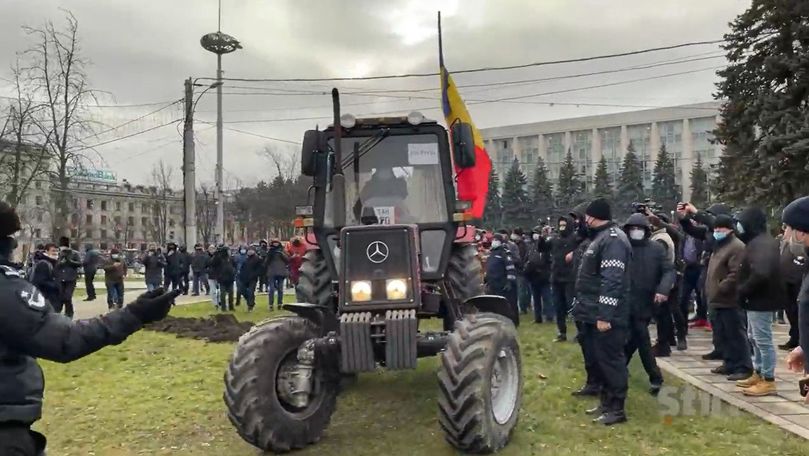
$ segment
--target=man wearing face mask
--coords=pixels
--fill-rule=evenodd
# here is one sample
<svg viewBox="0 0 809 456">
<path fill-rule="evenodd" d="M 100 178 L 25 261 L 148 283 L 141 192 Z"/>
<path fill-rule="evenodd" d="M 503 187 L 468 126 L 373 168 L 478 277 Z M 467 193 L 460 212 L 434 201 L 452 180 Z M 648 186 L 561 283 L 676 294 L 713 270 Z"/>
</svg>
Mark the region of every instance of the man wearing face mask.
<svg viewBox="0 0 809 456">
<path fill-rule="evenodd" d="M 624 226 L 632 247 L 632 260 L 629 267 L 630 285 L 628 297 L 630 312 L 629 340 L 624 348 L 628 365 L 636 350 L 650 381 L 650 394 L 657 395 L 662 386 L 663 378 L 652 351 L 648 326 L 658 306 L 665 305 L 675 281 L 675 275 L 673 263 L 669 259 L 663 246 L 658 242 L 650 241 L 651 230 L 649 222 L 642 214 L 636 213 L 631 215 Z"/>
<path fill-rule="evenodd" d="M 576 280 L 576 302 L 574 306 L 574 317 L 580 324 L 580 336 L 585 358 L 585 367 L 588 371 L 588 382 L 601 386 L 600 406 L 589 411 L 601 415 L 593 421 L 610 426 L 627 420 L 624 407 L 628 384 L 628 373 L 626 363 L 625 347 L 628 331 L 629 305 L 626 300 L 629 289 L 628 265 L 632 257 L 632 249 L 625 233 L 611 221 L 611 207 L 605 199 L 596 199 L 590 203 L 584 213 L 591 241 L 582 256 Z"/>
<path fill-rule="evenodd" d="M 55 274 L 56 267 L 59 256 L 59 251 L 56 244 L 50 243 L 44 246 L 43 250 L 35 253 L 33 269 L 31 276 L 31 283 L 38 288 L 49 304 L 53 307 L 56 312 L 61 298 L 60 284 Z"/>
<path fill-rule="evenodd" d="M 532 237 L 532 249 L 528 254 L 524 269 L 524 274 L 529 284 L 533 301 L 534 319 L 535 323 L 542 323 L 545 317 L 549 322 L 553 319 L 550 283 L 550 270 L 551 266 L 550 253 L 550 247 L 547 241 L 541 234 L 542 228 L 538 226 L 533 228 Z"/>
<path fill-rule="evenodd" d="M 679 351 L 687 348 L 685 336 L 686 322 L 680 312 L 676 312 L 677 318 L 673 319 L 672 306 L 679 310 L 672 298 L 668 299 L 655 308 L 655 318 L 657 322 L 658 338 L 657 342 L 653 348 L 653 353 L 658 357 L 668 357 L 671 353 L 671 345 L 677 345 Z M 660 218 L 647 211 L 647 218 L 650 223 L 651 236 L 650 240 L 659 244 L 664 250 L 668 262 L 673 270 L 675 262 L 676 245 Z M 675 338 L 675 327 L 672 323 L 676 320 L 677 333 Z"/>
<path fill-rule="evenodd" d="M 723 354 L 723 364 L 711 370 L 712 373 L 728 376 L 728 380 L 736 381 L 748 378 L 753 371 L 745 325 L 744 311 L 739 307 L 738 287 L 738 273 L 744 253 L 745 244 L 734 235 L 734 220 L 728 215 L 716 216 L 713 232 L 715 243 L 708 267 L 706 279 L 706 294 L 710 311 L 715 312 L 715 323 L 713 330 L 718 351 Z"/>
<path fill-rule="evenodd" d="M 255 247 L 252 246 L 246 249 L 246 257 L 237 274 L 238 287 L 239 293 L 245 297 L 248 312 L 252 311 L 255 305 L 255 290 L 258 279 L 262 274 L 264 270 L 263 263 L 257 254 Z"/>
<path fill-rule="evenodd" d="M 163 276 L 163 270 L 166 264 L 165 259 L 162 254 L 158 252 L 156 246 L 150 245 L 147 251 L 141 258 L 141 262 L 144 266 L 144 271 L 145 283 L 148 291 L 160 288 Z"/>
<path fill-rule="evenodd" d="M 528 259 L 528 255 L 532 248 L 531 244 L 525 238 L 523 229 L 518 227 L 513 230 L 510 236 L 510 246 L 513 244 L 517 249 L 520 263 L 516 265 L 518 272 L 517 278 L 518 284 L 518 307 L 523 314 L 527 314 L 528 310 L 531 306 L 531 301 L 532 297 L 530 284 L 524 270 Z"/>
<path fill-rule="evenodd" d="M 177 244 L 173 242 L 169 242 L 166 246 L 166 253 L 165 257 L 166 261 L 165 272 L 165 279 L 164 288 L 173 290 L 178 289 L 182 290 L 181 278 L 182 272 L 184 269 L 184 258 L 177 250 Z"/>
<path fill-rule="evenodd" d="M 69 238 L 62 236 L 59 240 L 60 251 L 56 269 L 56 275 L 60 282 L 61 297 L 57 312 L 58 313 L 64 308 L 65 315 L 71 319 L 74 314 L 74 310 L 72 300 L 75 289 L 78 276 L 78 269 L 82 266 L 82 262 L 79 253 L 71 248 Z"/>
<path fill-rule="evenodd" d="M 206 271 L 210 262 L 211 258 L 203 249 L 203 245 L 198 243 L 194 246 L 195 250 L 191 260 L 191 266 L 193 281 L 192 292 L 192 296 L 198 296 L 201 290 L 205 289 L 205 294 L 209 294 L 209 285 L 207 280 Z"/>
<path fill-rule="evenodd" d="M 486 285 L 487 294 L 495 295 L 504 297 L 509 303 L 512 309 L 513 315 L 518 318 L 519 316 L 519 310 L 517 306 L 517 295 L 516 272 L 513 260 L 510 252 L 505 243 L 505 238 L 503 234 L 497 232 L 492 240 L 490 253 L 486 266 L 486 273 L 484 281 Z"/>
<path fill-rule="evenodd" d="M 800 255 L 806 256 L 809 252 L 809 196 L 795 199 L 783 210 L 782 221 L 786 226 L 784 238 L 792 255 L 796 257 Z M 787 362 L 791 370 L 801 372 L 809 378 L 809 365 L 806 361 L 806 355 L 809 351 L 809 270 L 805 270 L 798 296 L 798 302 L 800 345 L 789 353 Z M 804 398 L 805 402 L 809 404 L 809 393 Z"/>
<path fill-rule="evenodd" d="M 247 259 L 247 248 L 245 245 L 241 245 L 238 252 L 234 257 L 235 266 L 236 270 L 236 298 L 235 305 L 240 307 L 241 301 L 241 297 L 246 294 L 242 288 L 243 282 L 239 278 L 239 274 L 241 270 Z"/>
<path fill-rule="evenodd" d="M 576 248 L 578 243 L 573 228 L 573 219 L 569 216 L 561 216 L 558 221 L 558 234 L 550 239 L 551 275 L 551 283 L 557 329 L 557 342 L 563 342 L 567 340 L 567 315 L 571 307 L 574 294 L 574 279 L 572 262 L 566 261 L 566 256 L 572 253 Z"/>
<path fill-rule="evenodd" d="M 20 220 L 13 208 L 0 202 L 0 361 L 0 455 L 34 456 L 44 454 L 46 443 L 45 437 L 29 428 L 41 418 L 45 381 L 37 359 L 43 359 L 64 363 L 74 361 L 97 351 L 108 345 L 117 345 L 146 324 L 162 319 L 166 316 L 177 293 L 163 293 L 163 289 L 143 294 L 134 302 L 124 308 L 96 318 L 75 322 L 55 312 L 39 289 L 22 278 L 22 272 L 11 259 L 16 242 L 12 235 L 21 229 Z M 49 251 L 55 257 L 55 246 L 49 245 Z"/>
</svg>

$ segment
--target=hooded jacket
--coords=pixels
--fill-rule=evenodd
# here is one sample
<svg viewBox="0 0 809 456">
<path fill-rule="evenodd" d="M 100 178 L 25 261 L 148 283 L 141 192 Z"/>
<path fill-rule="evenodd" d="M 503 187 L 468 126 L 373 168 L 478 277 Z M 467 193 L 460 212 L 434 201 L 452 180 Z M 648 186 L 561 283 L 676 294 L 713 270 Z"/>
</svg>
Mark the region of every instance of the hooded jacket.
<svg viewBox="0 0 809 456">
<path fill-rule="evenodd" d="M 527 280 L 533 283 L 548 283 L 551 275 L 551 269 L 550 246 L 549 241 L 544 238 L 540 235 L 538 240 L 529 244 L 532 248 L 528 253 L 523 272 Z"/>
<path fill-rule="evenodd" d="M 632 247 L 632 260 L 629 266 L 629 272 L 630 284 L 628 298 L 631 317 L 636 320 L 649 321 L 655 313 L 654 294 L 669 295 L 675 283 L 676 276 L 672 261 L 670 261 L 661 243 L 650 239 L 651 229 L 646 217 L 638 213 L 631 215 L 623 227 L 628 236 L 630 226 L 638 226 L 644 229 L 645 235 L 642 240 L 629 239 Z"/>
<path fill-rule="evenodd" d="M 57 304 L 60 299 L 60 291 L 61 287 L 55 275 L 56 260 L 46 256 L 44 252 L 37 251 L 34 256 L 34 263 L 33 272 L 30 281 L 42 294 L 51 305 Z"/>
<path fill-rule="evenodd" d="M 739 307 L 737 290 L 738 274 L 744 253 L 745 245 L 732 233 L 722 241 L 716 242 L 708 264 L 705 283 L 705 290 L 708 303 L 710 308 L 735 308 Z"/>
<path fill-rule="evenodd" d="M 739 270 L 737 288 L 741 307 L 746 310 L 757 311 L 773 311 L 784 308 L 786 301 L 786 294 L 783 277 L 780 268 L 780 254 L 779 243 L 767 232 L 766 221 L 766 214 L 759 208 L 751 207 L 743 211 L 738 215 L 737 219 L 742 228 L 737 237 L 746 244 L 742 261 Z"/>
<path fill-rule="evenodd" d="M 144 266 L 145 272 L 145 283 L 162 283 L 163 269 L 166 264 L 165 257 L 160 253 L 150 250 L 142 257 L 141 261 Z"/>
<path fill-rule="evenodd" d="M 196 274 L 201 274 L 205 272 L 211 260 L 211 256 L 207 252 L 203 250 L 193 252 L 195 253 L 192 256 L 191 263 L 191 267 L 192 271 Z"/>
<path fill-rule="evenodd" d="M 573 264 L 565 261 L 566 255 L 576 250 L 578 243 L 577 238 L 574 232 L 574 223 L 572 217 L 568 216 L 561 216 L 557 222 L 566 221 L 566 228 L 550 240 L 551 280 L 556 283 L 568 283 L 573 281 Z"/>
</svg>

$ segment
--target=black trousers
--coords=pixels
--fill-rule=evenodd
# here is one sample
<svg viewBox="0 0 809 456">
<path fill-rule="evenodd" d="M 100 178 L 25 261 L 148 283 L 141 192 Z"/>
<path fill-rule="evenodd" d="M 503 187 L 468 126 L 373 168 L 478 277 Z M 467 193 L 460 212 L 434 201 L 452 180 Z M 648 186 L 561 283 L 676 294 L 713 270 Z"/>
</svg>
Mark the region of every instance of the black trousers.
<svg viewBox="0 0 809 456">
<path fill-rule="evenodd" d="M 220 308 L 223 310 L 233 310 L 234 304 L 234 281 L 218 281 L 219 285 L 219 296 Z"/>
<path fill-rule="evenodd" d="M 625 348 L 627 340 L 627 328 L 616 326 L 605 332 L 599 332 L 595 323 L 582 323 L 582 334 L 589 351 L 594 358 L 593 370 L 592 375 L 596 377 L 597 383 L 601 385 L 601 406 L 606 411 L 623 411 L 628 389 L 628 373 L 626 361 Z"/>
<path fill-rule="evenodd" d="M 178 289 L 183 290 L 183 287 L 181 281 L 181 274 L 165 274 L 164 288 L 166 291 L 170 290 L 174 290 Z"/>
<path fill-rule="evenodd" d="M 87 299 L 91 300 L 96 298 L 96 292 L 93 281 L 96 275 L 97 270 L 85 270 L 84 276 L 87 294 Z"/>
<path fill-rule="evenodd" d="M 593 334 L 587 332 L 586 323 L 577 320 L 575 323 L 577 329 L 577 333 L 576 337 L 581 349 L 583 358 L 586 375 L 586 384 L 592 387 L 601 388 L 603 385 L 603 380 L 599 374 L 596 359 L 596 353 L 594 349 Z"/>
<path fill-rule="evenodd" d="M 655 356 L 653 355 L 648 327 L 651 319 L 643 318 L 632 318 L 630 322 L 628 342 L 625 347 L 626 363 L 629 364 L 635 352 L 638 352 L 641 362 L 649 378 L 651 384 L 662 384 L 663 380 L 662 374 L 656 362 Z"/>
<path fill-rule="evenodd" d="M 715 310 L 716 315 L 713 330 L 719 341 L 726 368 L 729 373 L 752 372 L 752 362 L 749 342 L 747 337 L 746 318 L 744 311 L 737 308 L 719 308 Z"/>
<path fill-rule="evenodd" d="M 696 307 L 696 319 L 707 319 L 707 307 L 703 301 L 700 286 L 700 277 L 702 268 L 698 265 L 690 265 L 686 267 L 681 280 L 681 292 L 679 298 L 681 312 L 687 319 L 689 308 L 690 300 L 692 293 L 695 295 Z"/>
<path fill-rule="evenodd" d="M 187 295 L 189 291 L 189 274 L 186 270 L 186 272 L 182 274 L 180 278 L 180 283 L 181 281 L 180 287 L 182 290 L 184 295 Z"/>
<path fill-rule="evenodd" d="M 677 340 L 684 340 L 686 336 L 687 326 L 687 315 L 684 316 L 679 301 L 679 287 L 676 285 L 669 295 L 669 299 L 664 303 L 658 304 L 655 318 L 657 322 L 657 333 L 658 343 L 663 345 L 661 348 L 665 349 L 672 345 L 676 344 Z"/>
<path fill-rule="evenodd" d="M 572 304 L 574 293 L 574 282 L 553 282 L 552 286 L 552 290 L 555 310 L 555 314 L 557 329 L 560 335 L 566 335 L 567 331 L 567 316 Z"/>
<path fill-rule="evenodd" d="M 74 314 L 74 308 L 72 300 L 76 285 L 76 281 L 64 281 L 60 283 L 61 287 L 60 292 L 60 301 L 57 309 L 55 309 L 57 313 L 61 313 L 63 308 L 65 315 L 72 318 Z"/>
<path fill-rule="evenodd" d="M 790 326 L 788 343 L 791 345 L 798 345 L 800 340 L 798 306 L 797 302 L 801 284 L 786 283 L 787 301 L 785 310 Z"/>
<path fill-rule="evenodd" d="M 5 456 L 37 456 L 44 455 L 46 440 L 44 436 L 34 431 L 30 431 L 30 426 L 20 423 L 2 423 L 0 426 L 0 455 Z"/>
</svg>

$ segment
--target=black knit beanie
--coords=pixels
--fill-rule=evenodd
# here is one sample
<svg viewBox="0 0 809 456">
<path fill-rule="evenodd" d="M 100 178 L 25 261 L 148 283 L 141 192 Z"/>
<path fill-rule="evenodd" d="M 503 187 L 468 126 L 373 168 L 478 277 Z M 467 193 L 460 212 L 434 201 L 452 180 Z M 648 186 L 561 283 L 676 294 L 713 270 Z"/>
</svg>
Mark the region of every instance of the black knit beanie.
<svg viewBox="0 0 809 456">
<path fill-rule="evenodd" d="M 802 232 L 809 233 L 809 196 L 804 196 L 793 201 L 783 210 L 782 219 L 783 223 L 793 228 Z"/>
<path fill-rule="evenodd" d="M 734 223 L 734 219 L 728 215 L 720 215 L 715 218 L 714 228 L 726 228 L 731 230 L 735 229 Z"/>
<path fill-rule="evenodd" d="M 611 210 L 608 200 L 601 198 L 599 198 L 592 201 L 587 207 L 585 211 L 585 215 L 590 216 L 603 221 L 607 221 L 611 220 Z"/>
</svg>

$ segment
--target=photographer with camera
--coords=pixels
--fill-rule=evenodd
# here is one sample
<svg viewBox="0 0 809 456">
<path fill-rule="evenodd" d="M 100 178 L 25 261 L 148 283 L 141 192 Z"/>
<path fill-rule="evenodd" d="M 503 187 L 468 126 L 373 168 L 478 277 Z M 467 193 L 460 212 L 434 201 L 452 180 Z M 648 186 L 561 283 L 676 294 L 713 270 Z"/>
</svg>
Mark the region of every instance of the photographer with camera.
<svg viewBox="0 0 809 456">
<path fill-rule="evenodd" d="M 647 211 L 647 217 L 652 227 L 652 239 L 662 243 L 667 255 L 667 259 L 671 260 L 675 273 L 675 280 L 666 303 L 658 308 L 658 313 L 655 317 L 658 323 L 658 341 L 657 348 L 664 357 L 671 352 L 671 346 L 676 346 L 678 351 L 687 350 L 687 316 L 679 304 L 679 298 L 684 267 L 682 262 L 680 246 L 682 242 L 683 235 L 675 225 L 669 223 L 668 218 L 661 210 L 652 215 L 651 211 Z"/>
<path fill-rule="evenodd" d="M 64 309 L 64 315 L 72 319 L 74 314 L 74 309 L 72 299 L 76 287 L 78 276 L 78 270 L 82 265 L 82 261 L 79 253 L 71 248 L 69 238 L 63 236 L 59 240 L 59 256 L 55 270 L 57 279 L 59 280 L 61 293 L 59 303 L 57 303 L 56 312 L 59 313 Z"/>
</svg>

